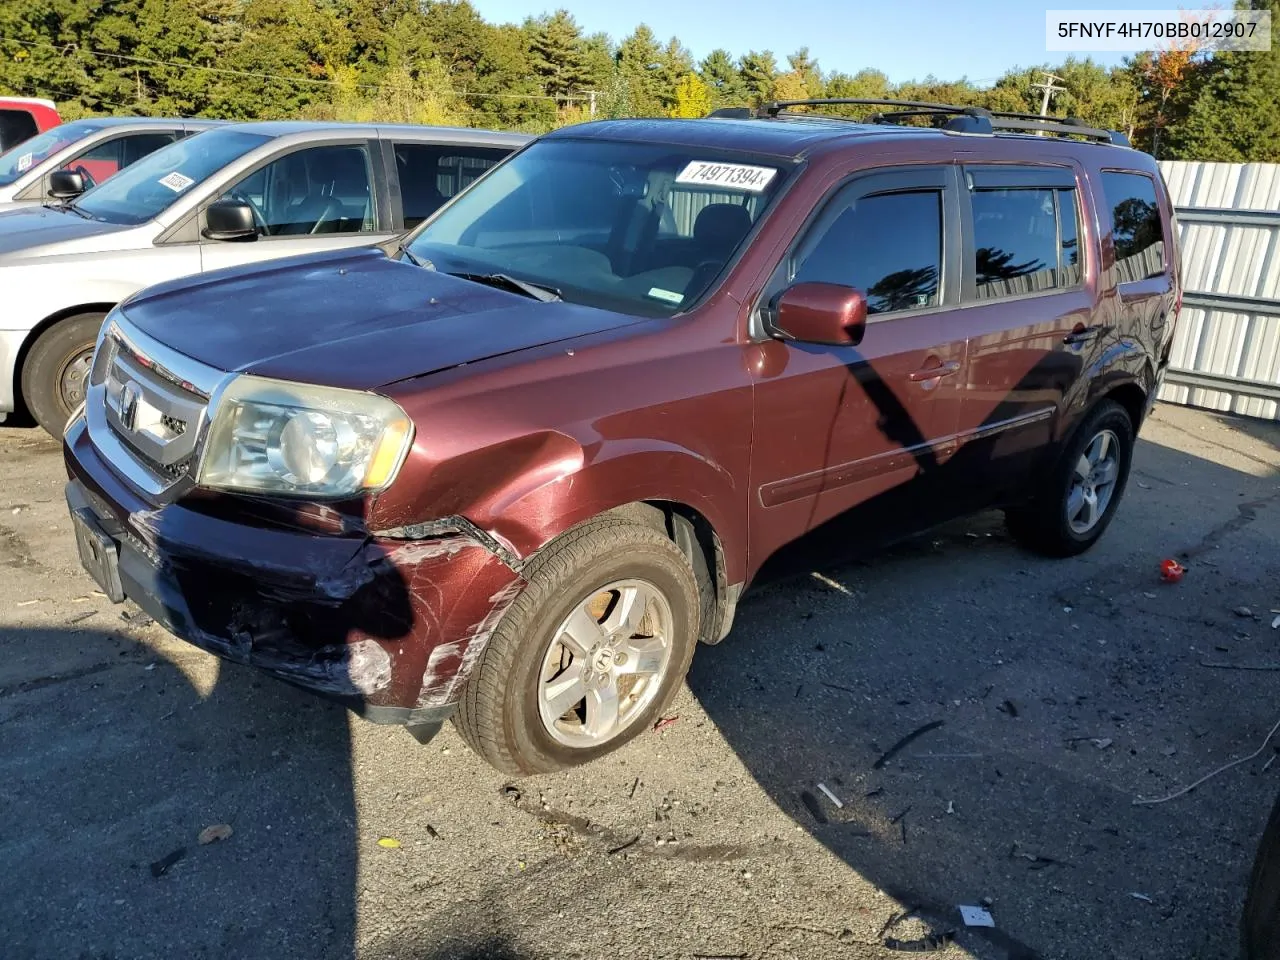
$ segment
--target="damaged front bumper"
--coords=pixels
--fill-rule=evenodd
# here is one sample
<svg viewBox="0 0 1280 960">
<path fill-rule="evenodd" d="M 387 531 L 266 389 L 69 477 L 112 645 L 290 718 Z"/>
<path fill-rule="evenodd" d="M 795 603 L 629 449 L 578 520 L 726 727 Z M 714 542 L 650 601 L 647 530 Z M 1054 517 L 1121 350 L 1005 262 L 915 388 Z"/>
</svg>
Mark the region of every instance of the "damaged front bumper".
<svg viewBox="0 0 1280 960">
<path fill-rule="evenodd" d="M 253 666 L 288 682 L 340 702 L 371 721 L 426 728 L 440 723 L 450 714 L 495 625 L 524 584 L 514 568 L 480 539 L 461 532 L 420 540 L 330 534 L 225 520 L 178 502 L 156 508 L 134 494 L 97 454 L 81 421 L 71 425 L 65 436 L 64 455 L 70 479 L 65 491 L 83 564 L 112 600 L 130 599 L 175 635 L 222 658 Z"/>
</svg>

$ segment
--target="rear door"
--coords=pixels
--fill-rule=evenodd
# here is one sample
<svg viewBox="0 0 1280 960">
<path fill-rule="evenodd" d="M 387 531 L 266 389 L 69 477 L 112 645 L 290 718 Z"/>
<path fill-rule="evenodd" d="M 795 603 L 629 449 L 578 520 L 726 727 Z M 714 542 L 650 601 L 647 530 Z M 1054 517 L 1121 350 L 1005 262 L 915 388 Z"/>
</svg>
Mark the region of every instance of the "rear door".
<svg viewBox="0 0 1280 960">
<path fill-rule="evenodd" d="M 509 148 L 433 143 L 392 138 L 387 145 L 390 151 L 390 162 L 388 166 L 392 212 L 396 227 L 407 230 L 416 227 L 455 195 L 511 153 Z"/>
<path fill-rule="evenodd" d="M 753 567 L 806 533 L 798 558 L 811 558 L 814 552 L 849 553 L 929 524 L 942 504 L 933 497 L 952 451 L 964 376 L 964 337 L 954 338 L 948 324 L 948 308 L 959 302 L 959 218 L 954 169 L 947 167 L 917 167 L 861 174 L 836 191 L 771 278 L 764 295 L 765 305 L 794 282 L 815 281 L 843 284 L 865 292 L 869 313 L 864 339 L 854 348 L 767 340 L 748 349 L 760 355 L 746 365 L 756 374 L 750 536 Z"/>
<path fill-rule="evenodd" d="M 257 240 L 228 242 L 200 238 L 202 269 L 206 271 L 246 263 L 340 248 L 367 245 L 390 239 L 394 234 L 386 196 L 385 180 L 373 162 L 375 143 L 362 139 L 292 147 L 271 157 L 238 179 L 215 199 L 230 198 L 247 201 L 254 210 L 258 228 Z"/>
<path fill-rule="evenodd" d="M 1021 488 L 1067 420 L 1071 405 L 1082 396 L 1085 372 L 1108 333 L 1099 304 L 1097 268 L 1087 225 L 1093 222 L 1078 169 L 1064 162 L 1063 166 L 971 165 L 964 169 L 965 266 L 962 305 L 952 321 L 968 338 L 969 369 L 960 420 L 955 492 L 970 509 L 992 503 Z"/>
</svg>

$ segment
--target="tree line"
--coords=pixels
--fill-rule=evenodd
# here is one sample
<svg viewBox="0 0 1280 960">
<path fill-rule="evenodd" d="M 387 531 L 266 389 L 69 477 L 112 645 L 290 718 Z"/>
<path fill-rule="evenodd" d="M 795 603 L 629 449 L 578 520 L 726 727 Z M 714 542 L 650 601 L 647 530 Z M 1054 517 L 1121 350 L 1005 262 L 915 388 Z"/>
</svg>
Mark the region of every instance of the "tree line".
<svg viewBox="0 0 1280 960">
<path fill-rule="evenodd" d="M 716 108 L 815 97 L 878 97 L 933 101 L 1029 113 L 1040 112 L 1045 74 L 1054 76 L 1050 113 L 1121 131 L 1162 159 L 1280 162 L 1280 35 L 1269 52 L 1205 55 L 1190 46 L 1140 54 L 1111 69 L 1086 58 L 1012 69 L 989 87 L 934 78 L 895 84 L 878 70 L 826 71 L 804 47 L 780 60 L 768 49 L 738 54 L 718 48 L 698 62 L 677 38 L 662 41 L 643 23 L 619 42 L 604 34 L 587 34 L 564 9 L 510 25 L 488 23 L 467 0 L 103 0 L 29 0 L 0 5 L 0 92 L 53 98 L 67 117 L 127 113 L 253 119 L 294 118 L 451 124 L 539 132 L 588 119 L 645 116 L 699 117 Z M 1252 0 L 1252 7 L 1271 9 L 1279 0 Z"/>
</svg>

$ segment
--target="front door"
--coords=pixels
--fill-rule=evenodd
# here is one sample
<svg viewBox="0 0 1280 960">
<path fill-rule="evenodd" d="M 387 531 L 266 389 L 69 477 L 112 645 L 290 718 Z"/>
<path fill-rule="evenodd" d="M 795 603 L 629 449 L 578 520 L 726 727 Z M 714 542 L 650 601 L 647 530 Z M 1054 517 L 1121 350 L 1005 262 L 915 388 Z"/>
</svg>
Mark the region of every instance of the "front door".
<svg viewBox="0 0 1280 960">
<path fill-rule="evenodd" d="M 748 347 L 748 367 L 756 374 L 750 530 L 751 570 L 790 544 L 797 548 L 775 557 L 782 568 L 817 555 L 851 553 L 932 522 L 936 504 L 930 494 L 952 452 L 965 370 L 965 342 L 952 338 L 947 315 L 959 296 L 959 229 L 954 170 L 947 167 L 905 169 L 859 176 L 838 189 L 777 270 L 762 299 L 766 305 L 793 282 L 816 281 L 843 284 L 862 290 L 869 306 L 865 335 L 857 347 L 833 347 L 766 339 Z"/>
<path fill-rule="evenodd" d="M 249 242 L 201 239 L 202 270 L 207 271 L 250 262 L 377 243 L 393 236 L 386 212 L 380 209 L 368 141 L 326 144 L 294 150 L 274 158 L 243 177 L 218 197 L 248 201 L 258 224 L 258 238 Z"/>
</svg>

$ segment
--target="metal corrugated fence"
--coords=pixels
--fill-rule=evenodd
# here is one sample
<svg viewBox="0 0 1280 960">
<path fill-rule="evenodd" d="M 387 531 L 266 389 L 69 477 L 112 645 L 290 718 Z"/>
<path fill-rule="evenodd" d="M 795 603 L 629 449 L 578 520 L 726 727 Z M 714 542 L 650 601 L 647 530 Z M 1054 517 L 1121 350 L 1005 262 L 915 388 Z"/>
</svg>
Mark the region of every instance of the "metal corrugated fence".
<svg viewBox="0 0 1280 960">
<path fill-rule="evenodd" d="M 1160 399 L 1268 419 L 1280 419 L 1280 165 L 1165 161 L 1160 166 L 1179 218 L 1185 296 L 1171 357 L 1170 370 L 1160 394 Z"/>
</svg>

